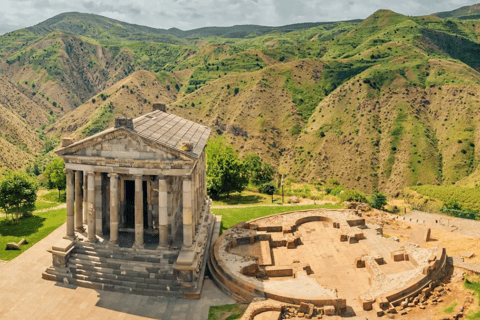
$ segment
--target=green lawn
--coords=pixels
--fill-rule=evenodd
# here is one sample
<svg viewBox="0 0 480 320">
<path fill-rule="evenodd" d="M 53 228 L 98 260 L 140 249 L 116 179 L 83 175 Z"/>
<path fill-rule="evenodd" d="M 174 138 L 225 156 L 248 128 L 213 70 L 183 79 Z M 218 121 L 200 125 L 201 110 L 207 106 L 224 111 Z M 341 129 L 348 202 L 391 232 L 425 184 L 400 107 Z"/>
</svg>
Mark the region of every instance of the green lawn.
<svg viewBox="0 0 480 320">
<path fill-rule="evenodd" d="M 225 319 L 231 320 L 240 319 L 242 315 L 247 307 L 247 305 L 237 304 L 228 304 L 230 305 L 211 306 L 209 310 L 208 320 L 227 320 Z"/>
<path fill-rule="evenodd" d="M 66 221 L 66 209 L 52 210 L 36 214 L 26 218 L 20 218 L 19 224 L 12 224 L 5 219 L 0 220 L 0 260 L 8 261 L 16 257 L 49 234 Z M 21 250 L 5 250 L 7 242 L 19 242 L 22 238 L 26 238 L 28 244 L 21 246 Z"/>
<path fill-rule="evenodd" d="M 332 204 L 325 204 L 323 205 L 299 205 L 291 206 L 293 205 L 271 206 L 264 206 L 240 208 L 224 208 L 220 209 L 212 208 L 213 214 L 222 216 L 222 225 L 221 232 L 238 223 L 244 221 L 248 221 L 257 218 L 274 214 L 286 212 L 310 209 L 318 209 L 322 208 L 335 209 L 342 208 L 342 205 Z"/>
<path fill-rule="evenodd" d="M 36 212 L 38 210 L 49 209 L 60 205 L 62 203 L 54 202 L 47 202 L 40 200 L 39 201 L 37 197 L 37 199 L 35 203 L 35 208 Z"/>
<path fill-rule="evenodd" d="M 60 194 L 60 198 L 58 190 L 52 190 L 37 196 L 37 199 L 42 200 L 49 202 L 64 203 L 66 202 L 66 199 L 65 190 L 61 191 Z"/>
</svg>

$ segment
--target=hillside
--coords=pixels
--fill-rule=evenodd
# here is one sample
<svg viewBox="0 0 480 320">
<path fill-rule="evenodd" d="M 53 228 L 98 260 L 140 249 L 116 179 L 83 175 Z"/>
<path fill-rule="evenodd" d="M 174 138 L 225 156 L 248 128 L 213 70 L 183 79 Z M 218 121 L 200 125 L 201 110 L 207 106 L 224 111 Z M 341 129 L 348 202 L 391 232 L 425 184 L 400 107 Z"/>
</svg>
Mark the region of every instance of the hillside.
<svg viewBox="0 0 480 320">
<path fill-rule="evenodd" d="M 77 139 L 95 134 L 113 125 L 114 120 L 117 115 L 121 116 L 136 117 L 140 115 L 151 111 L 152 105 L 152 101 L 155 102 L 169 103 L 175 99 L 175 93 L 172 89 L 167 90 L 167 86 L 173 86 L 167 81 L 159 80 L 154 73 L 146 71 L 137 71 L 91 99 L 73 111 L 67 114 L 45 130 L 46 133 L 56 137 L 65 136 L 73 137 Z"/>
<path fill-rule="evenodd" d="M 467 18 L 467 17 L 480 14 L 480 3 L 473 5 L 469 6 L 465 6 L 454 10 L 441 12 L 433 14 L 433 15 L 438 17 L 441 18 Z"/>
<path fill-rule="evenodd" d="M 136 116 L 150 111 L 154 102 L 168 103 L 168 111 L 212 127 L 215 135 L 224 135 L 241 155 L 255 152 L 293 180 L 315 182 L 334 177 L 346 186 L 371 191 L 378 188 L 394 195 L 405 186 L 429 184 L 477 183 L 480 154 L 479 150 L 480 84 L 480 20 L 442 19 L 434 16 L 409 17 L 387 10 L 379 10 L 363 21 L 286 26 L 272 32 L 253 26 L 235 26 L 231 29 L 207 28 L 189 36 L 176 35 L 163 30 L 127 24 L 100 16 L 68 13 L 55 17 L 35 26 L 0 37 L 0 69 L 4 75 L 0 85 L 8 92 L 0 102 L 11 109 L 12 116 L 22 119 L 22 126 L 34 133 L 30 140 L 21 142 L 30 146 L 26 156 L 42 148 L 41 133 L 46 123 L 51 124 L 43 131 L 57 141 L 62 135 L 79 139 L 94 134 L 112 125 L 116 115 Z M 233 30 L 253 34 L 224 37 Z M 35 110 L 45 115 L 37 119 L 26 111 Z M 20 137 L 14 132 L 9 132 L 9 143 Z M 217 30 L 215 36 L 201 37 Z"/>
</svg>

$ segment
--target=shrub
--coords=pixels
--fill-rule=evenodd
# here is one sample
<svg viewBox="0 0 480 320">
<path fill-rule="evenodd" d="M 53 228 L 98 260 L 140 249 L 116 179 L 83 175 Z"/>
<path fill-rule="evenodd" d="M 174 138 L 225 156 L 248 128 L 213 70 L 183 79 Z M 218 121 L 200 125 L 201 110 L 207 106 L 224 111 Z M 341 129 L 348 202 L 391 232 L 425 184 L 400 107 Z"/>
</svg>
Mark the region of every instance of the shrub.
<svg viewBox="0 0 480 320">
<path fill-rule="evenodd" d="M 274 194 L 276 190 L 276 188 L 275 184 L 271 181 L 269 182 L 267 182 L 259 186 L 258 189 L 259 192 L 262 193 L 270 195 Z"/>
<path fill-rule="evenodd" d="M 447 209 L 454 210 L 462 210 L 462 205 L 456 200 L 458 199 L 452 199 L 445 202 L 444 201 L 443 207 Z"/>
<path fill-rule="evenodd" d="M 339 195 L 342 202 L 345 201 L 357 202 L 368 203 L 368 201 L 364 193 L 360 191 L 354 189 L 352 190 L 347 190 L 342 193 Z"/>
<path fill-rule="evenodd" d="M 38 187 L 36 179 L 30 176 L 25 172 L 18 171 L 18 172 L 11 171 L 2 177 L 0 181 L 0 207 L 8 214 L 16 213 L 16 221 L 18 224 L 19 214 L 22 211 L 24 216 L 29 212 L 34 210 L 36 198 L 36 194 Z"/>
<path fill-rule="evenodd" d="M 370 203 L 371 207 L 381 210 L 383 210 L 386 204 L 387 204 L 387 200 L 386 196 L 383 193 L 379 192 L 375 192 L 371 197 Z"/>
<path fill-rule="evenodd" d="M 340 185 L 336 187 L 331 189 L 330 192 L 326 192 L 329 194 L 335 195 L 335 196 L 339 195 L 342 191 L 346 190 L 346 188 Z"/>
</svg>

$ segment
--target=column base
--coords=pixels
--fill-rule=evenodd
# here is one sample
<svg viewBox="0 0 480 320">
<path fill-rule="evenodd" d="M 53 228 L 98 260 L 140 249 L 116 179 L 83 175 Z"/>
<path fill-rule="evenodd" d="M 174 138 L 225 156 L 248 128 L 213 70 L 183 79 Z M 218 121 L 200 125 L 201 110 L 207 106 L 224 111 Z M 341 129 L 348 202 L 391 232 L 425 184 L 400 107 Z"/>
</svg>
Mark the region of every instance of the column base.
<svg viewBox="0 0 480 320">
<path fill-rule="evenodd" d="M 86 230 L 84 226 L 76 228 L 75 227 L 75 232 L 82 233 L 84 233 Z"/>
<path fill-rule="evenodd" d="M 119 245 L 118 241 L 114 241 L 116 242 L 110 242 L 107 244 L 107 248 L 118 248 L 119 246 Z"/>
<path fill-rule="evenodd" d="M 88 238 L 87 238 L 86 242 L 91 243 L 95 243 L 99 241 L 98 238 L 97 239 L 96 237 L 92 239 Z"/>
<path fill-rule="evenodd" d="M 74 235 L 75 236 L 64 236 L 63 239 L 69 240 L 73 241 L 77 239 L 78 238 Z"/>
</svg>

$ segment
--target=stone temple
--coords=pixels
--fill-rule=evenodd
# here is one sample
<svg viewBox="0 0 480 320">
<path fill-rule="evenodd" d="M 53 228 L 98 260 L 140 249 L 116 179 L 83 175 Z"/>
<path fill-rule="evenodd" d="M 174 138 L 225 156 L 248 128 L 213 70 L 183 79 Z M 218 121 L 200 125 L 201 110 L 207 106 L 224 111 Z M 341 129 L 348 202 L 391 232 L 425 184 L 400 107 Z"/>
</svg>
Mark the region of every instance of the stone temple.
<svg viewBox="0 0 480 320">
<path fill-rule="evenodd" d="M 63 139 L 62 147 L 55 152 L 65 160 L 67 180 L 66 192 L 67 208 L 66 237 L 50 248 L 54 264 L 43 273 L 43 278 L 91 288 L 149 295 L 176 295 L 180 297 L 200 298 L 207 257 L 215 221 L 210 211 L 211 202 L 206 193 L 205 149 L 211 130 L 207 127 L 166 112 L 165 104 L 154 104 L 153 111 L 137 118 L 116 118 L 114 127 L 77 142 L 67 138 Z"/>
</svg>

